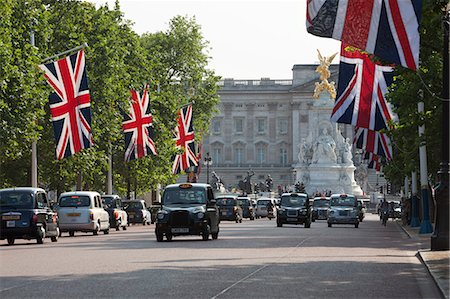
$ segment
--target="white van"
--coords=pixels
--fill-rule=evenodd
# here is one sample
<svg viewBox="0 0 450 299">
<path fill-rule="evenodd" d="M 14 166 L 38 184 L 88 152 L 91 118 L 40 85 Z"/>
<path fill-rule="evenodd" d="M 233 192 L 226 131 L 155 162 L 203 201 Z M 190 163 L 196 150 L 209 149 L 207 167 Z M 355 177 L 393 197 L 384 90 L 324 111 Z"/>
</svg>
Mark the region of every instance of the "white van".
<svg viewBox="0 0 450 299">
<path fill-rule="evenodd" d="M 58 210 L 57 208 L 60 230 L 62 232 L 69 232 L 69 236 L 74 236 L 75 231 L 87 232 L 91 232 L 96 236 L 100 230 L 105 234 L 108 234 L 110 229 L 109 216 L 108 212 L 104 210 L 100 194 L 98 192 L 86 191 L 76 191 L 74 192 L 67 192 L 60 195 L 58 202 Z"/>
</svg>

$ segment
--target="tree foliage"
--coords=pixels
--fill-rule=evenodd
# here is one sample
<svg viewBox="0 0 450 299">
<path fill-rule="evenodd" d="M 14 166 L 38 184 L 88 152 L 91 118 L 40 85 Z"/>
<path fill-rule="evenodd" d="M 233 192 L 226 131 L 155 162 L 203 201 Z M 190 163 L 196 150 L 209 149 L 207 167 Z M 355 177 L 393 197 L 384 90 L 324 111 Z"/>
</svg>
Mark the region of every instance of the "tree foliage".
<svg viewBox="0 0 450 299">
<path fill-rule="evenodd" d="M 61 192 L 72 189 L 82 173 L 82 187 L 105 192 L 108 156 L 113 158 L 114 189 L 123 195 L 129 183 L 138 194 L 155 188 L 157 184 L 166 184 L 176 179 L 171 173 L 171 157 L 175 153 L 172 131 L 175 125 L 176 114 L 180 106 L 190 101 L 195 101 L 194 115 L 196 132 L 206 131 L 218 100 L 217 91 L 218 77 L 206 68 L 208 62 L 207 45 L 195 20 L 184 17 L 174 17 L 167 32 L 147 33 L 140 37 L 132 29 L 131 23 L 124 19 L 118 3 L 111 9 L 105 5 L 97 8 L 91 3 L 74 0 L 41 0 L 21 1 L 5 0 L 0 5 L 0 12 L 3 16 L 0 22 L 0 60 L 2 71 L 0 75 L 0 112 L 2 124 L 0 131 L 0 186 L 29 184 L 30 144 L 33 139 L 38 139 L 39 171 L 39 184 L 47 188 Z M 52 89 L 44 83 L 43 77 L 36 66 L 45 58 L 85 43 L 89 45 L 86 49 L 86 66 L 91 96 L 93 147 L 59 161 L 55 159 L 55 145 L 47 98 Z M 149 83 L 158 155 L 127 163 L 123 163 L 124 147 L 121 110 L 126 111 L 129 107 L 130 88 L 142 91 L 145 83 Z M 29 24 L 33 24 L 36 34 L 36 47 L 31 47 L 29 40 Z"/>
<path fill-rule="evenodd" d="M 394 125 L 394 130 L 389 132 L 394 143 L 394 158 L 384 170 L 388 179 L 398 186 L 402 185 L 404 176 L 410 177 L 412 171 L 419 171 L 419 162 L 418 153 L 420 144 L 426 144 L 427 148 L 428 172 L 431 176 L 431 183 L 433 183 L 439 166 L 441 155 L 442 129 L 442 102 L 440 98 L 442 87 L 442 69 L 443 65 L 442 48 L 443 43 L 442 10 L 444 2 L 437 0 L 423 2 L 422 20 L 420 30 L 421 37 L 420 58 L 420 69 L 416 72 L 397 67 L 395 80 L 387 99 L 395 106 L 395 111 L 399 117 L 399 122 Z M 417 103 L 422 100 L 425 104 L 425 112 L 419 115 Z M 425 134 L 421 140 L 418 135 L 418 128 L 421 124 L 425 126 Z"/>
</svg>

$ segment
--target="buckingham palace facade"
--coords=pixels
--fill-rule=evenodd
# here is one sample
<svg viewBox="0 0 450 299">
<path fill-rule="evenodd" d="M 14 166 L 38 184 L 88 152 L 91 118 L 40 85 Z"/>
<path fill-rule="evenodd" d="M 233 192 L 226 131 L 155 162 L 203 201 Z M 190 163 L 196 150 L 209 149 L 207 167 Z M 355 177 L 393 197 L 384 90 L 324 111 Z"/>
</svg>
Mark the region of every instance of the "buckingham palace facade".
<svg viewBox="0 0 450 299">
<path fill-rule="evenodd" d="M 252 183 L 263 182 L 270 173 L 275 190 L 278 186 L 288 186 L 294 184 L 293 165 L 298 162 L 298 156 L 300 140 L 308 135 L 309 129 L 308 111 L 315 100 L 311 97 L 314 92 L 315 82 L 319 82 L 319 74 L 315 72 L 317 65 L 294 65 L 292 71 L 292 79 L 278 80 L 263 77 L 259 80 L 247 80 L 225 79 L 220 82 L 221 87 L 219 91 L 220 101 L 218 108 L 219 112 L 212 120 L 209 130 L 209 134 L 203 137 L 203 159 L 208 152 L 212 162 L 209 168 L 209 175 L 214 170 L 228 188 L 236 186 L 238 182 L 246 177 L 248 170 L 253 172 Z M 331 76 L 329 80 L 337 83 L 338 65 L 330 65 Z M 344 136 L 351 137 L 353 133 L 350 126 L 342 126 L 341 130 Z M 206 166 L 202 166 L 199 182 L 206 182 L 207 171 Z"/>
</svg>

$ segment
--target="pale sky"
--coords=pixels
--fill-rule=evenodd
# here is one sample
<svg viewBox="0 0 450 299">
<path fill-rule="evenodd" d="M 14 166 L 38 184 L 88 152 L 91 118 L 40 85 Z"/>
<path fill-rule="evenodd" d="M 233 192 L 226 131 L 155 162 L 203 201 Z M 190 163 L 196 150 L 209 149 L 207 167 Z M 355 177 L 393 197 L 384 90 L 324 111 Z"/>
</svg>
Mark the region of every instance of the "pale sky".
<svg viewBox="0 0 450 299">
<path fill-rule="evenodd" d="M 306 0 L 265 0 L 261 1 L 251 0 L 204 0 L 200 1 L 184 0 L 120 0 L 121 10 L 125 13 L 125 18 L 134 22 L 133 28 L 138 34 L 168 30 L 168 22 L 176 15 L 195 17 L 197 22 L 200 26 L 205 40 L 209 41 L 211 59 L 208 68 L 214 70 L 216 74 L 224 78 L 247 79 L 259 79 L 263 77 L 269 77 L 273 79 L 292 79 L 292 68 L 294 64 L 311 64 L 318 63 L 317 49 L 325 56 L 330 56 L 340 50 L 340 42 L 331 39 L 317 37 L 307 33 L 305 24 L 306 8 Z M 109 3 L 109 7 L 113 8 L 115 0 L 88 0 L 94 3 Z M 337 56 L 332 63 L 339 63 Z"/>
</svg>

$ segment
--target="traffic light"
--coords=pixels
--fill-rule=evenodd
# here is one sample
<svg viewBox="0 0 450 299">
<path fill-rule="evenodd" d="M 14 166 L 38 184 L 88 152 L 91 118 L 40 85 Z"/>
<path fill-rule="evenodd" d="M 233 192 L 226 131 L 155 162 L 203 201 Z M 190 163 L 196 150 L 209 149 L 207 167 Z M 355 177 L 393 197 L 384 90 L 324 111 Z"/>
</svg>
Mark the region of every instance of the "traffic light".
<svg viewBox="0 0 450 299">
<path fill-rule="evenodd" d="M 387 194 L 391 194 L 391 183 L 389 182 L 387 182 L 386 186 L 386 190 Z"/>
</svg>

